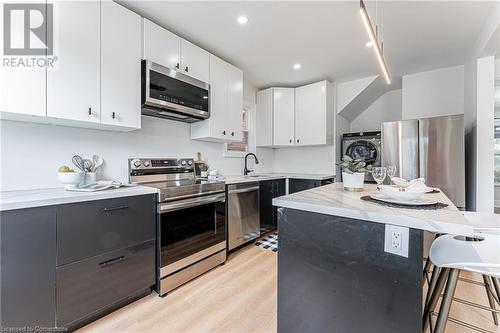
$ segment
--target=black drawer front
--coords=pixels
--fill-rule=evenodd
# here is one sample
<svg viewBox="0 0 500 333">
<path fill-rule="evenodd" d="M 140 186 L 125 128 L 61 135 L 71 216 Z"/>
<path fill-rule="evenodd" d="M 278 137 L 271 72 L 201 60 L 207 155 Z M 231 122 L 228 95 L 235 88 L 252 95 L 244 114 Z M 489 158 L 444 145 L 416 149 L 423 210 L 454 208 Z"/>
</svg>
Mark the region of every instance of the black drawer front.
<svg viewBox="0 0 500 333">
<path fill-rule="evenodd" d="M 75 204 L 62 205 L 57 207 L 57 264 L 62 265 L 140 243 L 155 238 L 156 213 L 154 195 L 145 195 L 87 202 Z"/>
<path fill-rule="evenodd" d="M 317 180 L 301 179 L 289 179 L 289 192 L 290 194 L 310 189 L 320 186 L 321 186 L 321 181 Z"/>
<path fill-rule="evenodd" d="M 132 295 L 136 292 L 154 285 L 155 281 L 155 241 L 153 240 L 129 248 L 115 251 L 85 260 L 58 267 L 56 271 L 57 289 L 57 317 L 56 321 L 59 327 L 64 327 L 75 321 L 89 316 L 93 313 Z"/>
</svg>

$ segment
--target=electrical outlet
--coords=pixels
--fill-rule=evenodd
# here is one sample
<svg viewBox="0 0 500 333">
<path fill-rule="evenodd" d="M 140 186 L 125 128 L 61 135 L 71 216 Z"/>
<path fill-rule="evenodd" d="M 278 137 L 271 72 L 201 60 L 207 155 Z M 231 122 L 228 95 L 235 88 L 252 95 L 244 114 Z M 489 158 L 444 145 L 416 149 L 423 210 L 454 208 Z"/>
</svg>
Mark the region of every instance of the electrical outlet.
<svg viewBox="0 0 500 333">
<path fill-rule="evenodd" d="M 408 257 L 408 248 L 409 228 L 405 227 L 397 226 L 386 224 L 385 227 L 385 238 L 384 251 L 390 253 L 405 257 Z"/>
</svg>

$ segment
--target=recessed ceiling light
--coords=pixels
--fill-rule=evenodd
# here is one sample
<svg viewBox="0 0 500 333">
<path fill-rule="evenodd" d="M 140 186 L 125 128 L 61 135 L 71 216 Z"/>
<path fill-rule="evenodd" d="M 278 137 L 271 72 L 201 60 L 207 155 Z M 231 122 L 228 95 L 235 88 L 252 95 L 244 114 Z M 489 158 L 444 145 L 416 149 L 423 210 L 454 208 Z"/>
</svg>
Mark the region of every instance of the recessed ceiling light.
<svg viewBox="0 0 500 333">
<path fill-rule="evenodd" d="M 373 47 L 374 43 L 370 41 L 366 43 L 365 46 L 368 47 Z"/>
<path fill-rule="evenodd" d="M 245 16 L 239 16 L 237 19 L 237 21 L 238 23 L 243 25 L 247 23 L 248 22 L 248 18 Z"/>
<path fill-rule="evenodd" d="M 301 64 L 297 63 L 293 65 L 293 67 L 296 71 L 297 70 L 301 68 Z"/>
</svg>

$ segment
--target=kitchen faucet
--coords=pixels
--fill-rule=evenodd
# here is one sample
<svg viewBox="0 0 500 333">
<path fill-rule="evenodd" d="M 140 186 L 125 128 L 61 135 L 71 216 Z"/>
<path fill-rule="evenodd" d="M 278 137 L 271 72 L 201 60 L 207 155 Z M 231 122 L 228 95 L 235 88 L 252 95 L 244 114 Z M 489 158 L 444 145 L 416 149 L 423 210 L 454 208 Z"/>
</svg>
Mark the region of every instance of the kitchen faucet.
<svg viewBox="0 0 500 333">
<path fill-rule="evenodd" d="M 259 164 L 259 162 L 257 156 L 253 153 L 248 153 L 247 155 L 246 153 L 244 160 L 245 160 L 244 173 L 245 176 L 248 175 L 249 172 L 253 172 L 253 170 L 248 169 L 247 166 L 247 160 L 248 156 L 253 156 L 255 159 L 255 164 Z"/>
</svg>

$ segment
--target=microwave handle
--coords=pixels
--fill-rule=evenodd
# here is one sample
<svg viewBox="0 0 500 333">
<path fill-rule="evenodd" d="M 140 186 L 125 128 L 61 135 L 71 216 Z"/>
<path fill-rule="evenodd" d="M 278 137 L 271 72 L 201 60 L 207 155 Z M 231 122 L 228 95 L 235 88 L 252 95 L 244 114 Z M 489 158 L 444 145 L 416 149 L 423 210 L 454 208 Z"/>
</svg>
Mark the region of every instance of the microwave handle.
<svg viewBox="0 0 500 333">
<path fill-rule="evenodd" d="M 160 213 L 170 212 L 186 208 L 194 207 L 203 205 L 216 202 L 225 202 L 225 193 L 219 193 L 221 194 L 212 195 L 204 197 L 191 198 L 177 202 L 165 203 L 160 205 Z"/>
</svg>

